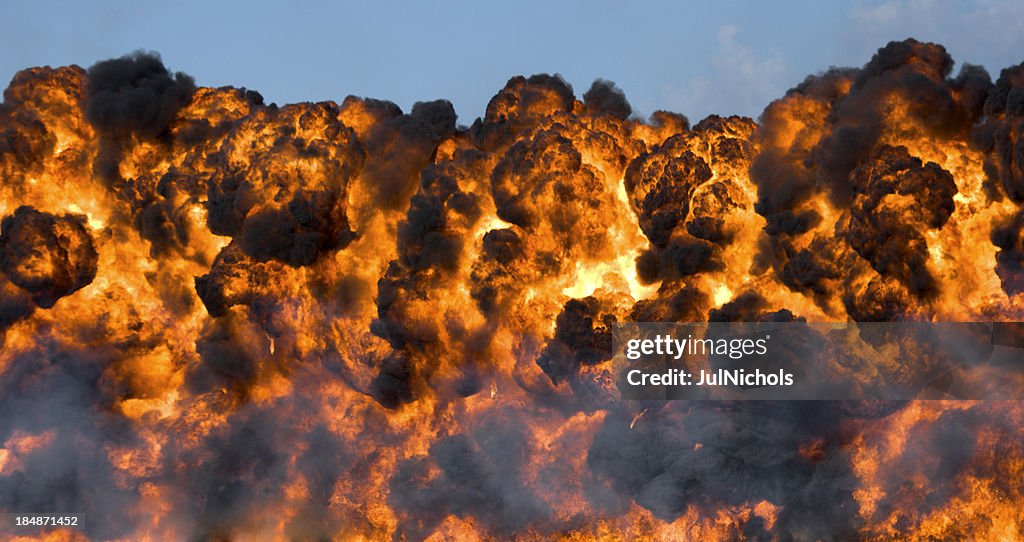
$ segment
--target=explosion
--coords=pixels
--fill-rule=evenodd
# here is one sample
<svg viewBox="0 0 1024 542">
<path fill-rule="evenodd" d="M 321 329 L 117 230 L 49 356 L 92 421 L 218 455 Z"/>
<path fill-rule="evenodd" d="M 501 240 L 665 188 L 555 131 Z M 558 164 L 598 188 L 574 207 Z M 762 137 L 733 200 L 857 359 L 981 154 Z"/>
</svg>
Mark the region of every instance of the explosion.
<svg viewBox="0 0 1024 542">
<path fill-rule="evenodd" d="M 1004 69 L 994 83 L 981 67 L 964 65 L 956 76 L 944 47 L 911 39 L 883 46 L 862 69 L 834 69 L 809 77 L 753 118 L 711 116 L 692 126 L 683 115 L 661 111 L 641 121 L 615 84 L 598 79 L 580 100 L 559 76 L 514 77 L 491 99 L 484 116 L 465 128 L 448 101 L 417 103 L 408 114 L 391 102 L 362 98 L 277 106 L 247 88 L 199 88 L 188 74 L 170 72 L 155 54 L 139 53 L 82 67 L 30 68 L 13 77 L 0 108 L 0 513 L 81 513 L 82 529 L 40 528 L 20 535 L 45 540 L 1016 540 L 1024 537 L 1024 411 L 1016 401 L 634 401 L 621 399 L 611 380 L 612 328 L 620 322 L 1016 322 L 1024 317 L 1024 64 Z M 998 368 L 962 367 L 966 376 Z"/>
</svg>

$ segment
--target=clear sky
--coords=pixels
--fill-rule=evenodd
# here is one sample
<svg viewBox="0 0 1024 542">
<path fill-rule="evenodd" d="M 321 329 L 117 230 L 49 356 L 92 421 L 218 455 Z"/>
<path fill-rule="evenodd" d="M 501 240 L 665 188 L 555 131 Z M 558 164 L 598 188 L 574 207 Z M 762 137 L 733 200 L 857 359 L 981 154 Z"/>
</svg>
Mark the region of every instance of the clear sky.
<svg viewBox="0 0 1024 542">
<path fill-rule="evenodd" d="M 803 79 L 832 65 L 862 66 L 886 41 L 910 37 L 943 43 L 958 63 L 968 62 L 987 66 L 994 79 L 1001 68 L 1024 61 L 1024 3 L 1020 0 L 866 0 L 854 2 L 638 2 L 531 0 L 492 2 L 372 2 L 252 1 L 243 3 L 146 1 L 62 2 L 0 0 L 0 77 L 5 83 L 21 68 L 39 65 L 89 64 L 140 49 L 159 51 L 169 68 L 191 74 L 201 86 L 236 85 L 259 90 L 269 102 L 340 100 L 350 94 L 393 100 L 407 111 L 416 100 L 451 99 L 463 125 L 483 114 L 487 101 L 512 75 L 560 72 L 581 96 L 597 76 L 617 82 L 636 110 L 645 116 L 658 108 L 682 112 L 695 121 L 712 112 L 757 115 L 767 103 Z"/>
</svg>

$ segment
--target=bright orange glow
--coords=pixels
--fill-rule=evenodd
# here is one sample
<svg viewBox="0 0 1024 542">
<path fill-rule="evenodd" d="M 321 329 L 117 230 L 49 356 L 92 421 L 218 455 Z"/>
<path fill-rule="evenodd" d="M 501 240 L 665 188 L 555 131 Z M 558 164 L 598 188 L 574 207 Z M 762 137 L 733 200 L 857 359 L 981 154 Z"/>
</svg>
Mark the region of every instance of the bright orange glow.
<svg viewBox="0 0 1024 542">
<path fill-rule="evenodd" d="M 863 68 L 814 75 L 768 106 L 758 119 L 712 116 L 692 125 L 681 115 L 659 112 L 646 122 L 636 119 L 618 88 L 599 82 L 581 99 L 557 76 L 512 77 L 468 129 L 446 101 L 419 103 L 406 113 L 390 102 L 362 98 L 275 106 L 246 89 L 200 87 L 144 54 L 81 68 L 31 68 L 15 76 L 0 108 L 0 512 L 44 506 L 93 518 L 85 531 L 41 529 L 22 539 L 45 540 L 1016 540 L 1024 538 L 1024 409 L 1016 402 L 918 401 L 738 402 L 624 401 L 612 382 L 611 331 L 621 321 L 1016 321 L 1024 319 L 1024 178 L 1021 174 L 1024 68 L 1010 68 L 996 81 L 969 68 L 954 77 L 942 46 L 909 41 L 887 45 Z M 1020 383 L 1013 367 L 958 366 L 958 379 Z M 881 363 L 856 369 L 874 377 L 899 369 Z"/>
</svg>

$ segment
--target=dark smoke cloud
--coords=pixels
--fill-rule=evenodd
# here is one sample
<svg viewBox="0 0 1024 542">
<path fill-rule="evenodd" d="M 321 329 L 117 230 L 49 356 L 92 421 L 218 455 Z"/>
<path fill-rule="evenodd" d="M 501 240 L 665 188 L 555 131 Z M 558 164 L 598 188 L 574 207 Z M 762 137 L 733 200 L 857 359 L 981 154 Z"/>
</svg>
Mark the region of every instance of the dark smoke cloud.
<svg viewBox="0 0 1024 542">
<path fill-rule="evenodd" d="M 982 116 L 992 86 L 988 74 L 980 67 L 965 64 L 956 77 L 949 77 L 954 63 L 942 46 L 910 39 L 885 45 L 862 69 L 835 69 L 807 79 L 764 110 L 757 136 L 761 149 L 751 165 L 751 179 L 758 187 L 757 212 L 766 218 L 768 237 L 761 240 L 759 262 L 774 267 L 777 277 L 793 290 L 809 293 L 828 311 L 832 292 L 839 288 L 846 309 L 854 319 L 879 320 L 910 317 L 916 313 L 915 299 L 926 299 L 935 292 L 935 278 L 927 267 L 929 253 L 924 231 L 943 227 L 952 212 L 957 189 L 950 174 L 935 164 L 923 164 L 906 150 L 893 149 L 883 144 L 886 138 L 932 137 L 957 141 L 982 141 L 993 132 L 973 128 Z M 851 210 L 839 236 L 810 233 L 821 223 L 821 215 L 807 202 L 824 192 L 837 208 Z M 898 209 L 881 203 L 884 198 L 909 202 Z"/>
<path fill-rule="evenodd" d="M 988 153 L 988 159 L 985 166 L 987 176 L 992 184 L 999 186 L 1012 201 L 1020 203 L 1024 200 L 1024 137 L 1022 137 L 1022 125 L 1024 125 L 1024 63 L 1003 69 L 984 105 L 985 120 L 975 130 L 973 141 L 981 150 Z"/>
<path fill-rule="evenodd" d="M 97 63 L 88 69 L 88 100 L 85 107 L 87 119 L 104 135 L 116 140 L 134 136 L 144 139 L 152 139 L 164 134 L 180 109 L 188 102 L 196 88 L 193 78 L 181 72 L 172 73 L 165 67 L 158 54 L 138 51 L 130 55 Z"/>
<path fill-rule="evenodd" d="M 760 294 L 754 291 L 746 291 L 720 307 L 709 311 L 707 320 L 711 322 L 781 322 L 802 321 L 804 318 L 797 318 L 787 309 L 782 309 L 775 311 L 771 311 L 767 302 Z"/>
<path fill-rule="evenodd" d="M 582 364 L 593 364 L 609 359 L 612 354 L 612 330 L 616 322 L 614 314 L 601 314 L 600 302 L 594 296 L 581 299 L 573 299 L 568 301 L 556 319 L 555 334 L 536 362 L 555 384 L 568 377 L 575 375 Z"/>
<path fill-rule="evenodd" d="M 534 138 L 514 144 L 490 176 L 498 216 L 506 221 L 528 230 L 536 229 L 542 220 L 550 220 L 557 236 L 563 237 L 575 233 L 590 235 L 593 228 L 579 223 L 584 217 L 577 209 L 600 206 L 603 187 L 598 172 L 583 163 L 581 155 L 569 139 L 561 136 L 556 129 L 541 131 Z M 560 216 L 549 216 L 543 206 L 553 198 L 557 206 L 569 211 Z"/>
<path fill-rule="evenodd" d="M 419 457 L 403 462 L 390 482 L 391 491 L 389 502 L 406 518 L 399 536 L 420 539 L 427 535 L 448 515 L 471 516 L 482 522 L 489 531 L 500 537 L 511 537 L 532 525 L 544 525 L 553 513 L 524 480 L 524 468 L 530 453 L 530 441 L 515 419 L 520 415 L 513 410 L 506 415 L 473 428 L 466 434 L 458 434 L 440 439 L 431 445 L 428 457 Z M 427 475 L 431 467 L 438 469 L 441 474 L 433 479 Z"/>
<path fill-rule="evenodd" d="M 761 115 L 758 137 L 765 144 L 753 160 L 750 173 L 752 182 L 759 187 L 756 211 L 767 219 L 767 233 L 776 236 L 781 234 L 794 235 L 806 232 L 820 220 L 819 214 L 811 209 L 801 209 L 800 205 L 812 196 L 818 188 L 818 176 L 811 158 L 818 130 L 824 130 L 828 113 L 847 92 L 859 70 L 834 68 L 820 75 L 810 76 L 780 99 L 769 105 Z M 776 146 L 775 140 L 785 140 L 786 133 L 794 128 L 788 123 L 791 116 L 796 117 L 805 124 L 788 147 Z"/>
<path fill-rule="evenodd" d="M 828 537 L 854 537 L 860 522 L 856 504 L 849 492 L 858 483 L 840 439 L 831 429 L 842 418 L 831 404 L 808 402 L 753 403 L 671 402 L 662 407 L 654 406 L 639 419 L 624 409 L 612 410 L 588 450 L 587 463 L 596 477 L 608 481 L 616 492 L 623 493 L 664 521 L 674 521 L 691 506 L 710 511 L 725 506 L 765 500 L 782 505 L 782 511 L 771 533 L 759 522 L 744 526 L 747 536 L 770 539 L 794 539 Z M 818 458 L 808 459 L 795 453 L 802 445 L 822 437 L 825 444 Z"/>
<path fill-rule="evenodd" d="M 632 109 L 623 91 L 616 86 L 613 82 L 601 79 L 597 79 L 583 96 L 584 105 L 590 114 L 607 114 L 620 119 L 627 119 L 632 113 Z"/>
<path fill-rule="evenodd" d="M 441 345 L 441 336 L 461 333 L 458 323 L 437 322 L 433 313 L 422 311 L 423 292 L 441 290 L 453 277 L 462 261 L 465 240 L 483 214 L 481 197 L 468 190 L 471 183 L 484 177 L 493 161 L 484 154 L 474 150 L 460 151 L 445 165 L 431 165 L 423 168 L 418 192 L 411 198 L 405 219 L 397 225 L 398 259 L 391 262 L 385 275 L 378 283 L 377 316 L 370 327 L 373 333 L 389 342 L 396 352 L 384 358 L 377 376 L 371 383 L 371 394 L 389 409 L 412 400 L 416 374 L 412 367 L 422 360 L 439 354 L 438 348 L 445 346 L 447 355 L 460 357 L 465 381 L 463 394 L 471 395 L 477 388 L 469 381 L 473 378 L 475 359 L 451 350 L 458 345 Z"/>
<path fill-rule="evenodd" d="M 349 231 L 334 233 L 332 220 L 338 220 L 342 215 L 333 211 L 338 205 L 337 196 L 327 192 L 313 192 L 306 194 L 296 194 L 284 209 L 263 210 L 253 213 L 246 218 L 239 234 L 239 245 L 243 251 L 259 261 L 278 260 L 296 266 L 306 265 L 313 262 L 320 253 L 346 244 L 351 239 Z"/>
<path fill-rule="evenodd" d="M 80 106 L 85 93 L 84 70 L 76 66 L 56 68 L 32 68 L 18 72 L 4 91 L 4 102 L 0 104 L 0 172 L 4 185 L 16 191 L 22 190 L 28 180 L 45 172 L 46 157 L 56 151 L 59 135 L 87 138 L 88 123 L 84 119 Z M 89 157 L 82 149 L 65 149 L 60 158 L 69 166 L 87 175 Z"/>
<path fill-rule="evenodd" d="M 51 153 L 56 144 L 56 138 L 49 133 L 45 125 L 37 116 L 18 108 L 12 106 L 11 99 L 7 98 L 0 106 L 0 116 L 3 120 L 3 128 L 0 132 L 0 155 L 5 163 L 4 170 L 38 171 L 42 163 L 41 157 Z"/>
<path fill-rule="evenodd" d="M 12 216 L 5 217 L 0 225 L 0 267 L 12 283 L 32 294 L 33 301 L 42 308 L 51 308 L 58 299 L 74 292 L 91 283 L 96 274 L 98 257 L 92 238 L 86 227 L 84 217 L 71 215 L 56 216 L 38 211 L 30 207 L 19 207 Z"/>
<path fill-rule="evenodd" d="M 34 312 L 35 306 L 29 293 L 17 287 L 2 275 L 0 275 L 0 340 L 3 340 L 3 334 L 6 329 L 16 322 L 29 316 Z"/>
<path fill-rule="evenodd" d="M 697 287 L 676 281 L 664 281 L 660 287 L 655 298 L 638 301 L 633 307 L 628 321 L 637 322 L 697 322 L 702 320 L 711 306 L 711 298 Z"/>
<path fill-rule="evenodd" d="M 87 536 L 99 539 L 126 538 L 153 518 L 131 516 L 150 484 L 160 487 L 172 510 L 159 527 L 197 539 L 241 539 L 265 527 L 239 528 L 283 505 L 296 514 L 283 525 L 284 537 L 303 540 L 350 536 L 426 539 L 455 517 L 491 538 L 599 536 L 593 523 L 614 522 L 637 506 L 668 522 L 696 509 L 700 520 L 765 501 L 778 508 L 774 523 L 753 514 L 726 527 L 735 540 L 857 539 L 866 535 L 851 451 L 861 420 L 882 423 L 906 404 L 885 402 L 763 403 L 688 402 L 625 404 L 605 386 L 613 325 L 621 321 L 802 321 L 793 307 L 778 306 L 762 285 L 772 278 L 857 321 L 919 319 L 934 286 L 925 234 L 949 222 L 956 188 L 950 173 L 887 141 L 918 136 L 973 145 L 986 155 L 990 199 L 1022 200 L 1023 67 L 1008 68 L 993 88 L 983 69 L 967 66 L 951 78 L 952 61 L 941 46 L 910 41 L 889 43 L 863 69 L 835 69 L 807 79 L 765 110 L 759 127 L 749 118 L 712 116 L 691 127 L 683 115 L 657 111 L 644 126 L 614 83 L 598 80 L 579 101 L 560 76 L 513 77 L 470 129 L 459 128 L 453 107 L 443 100 L 415 104 L 408 114 L 390 102 L 362 98 L 278 107 L 243 89 L 194 89 L 190 77 L 170 73 L 155 56 L 139 54 L 81 69 L 28 70 L 17 75 L 0 107 L 0 174 L 18 199 L 27 177 L 53 168 L 110 181 L 128 160 L 135 177 L 104 185 L 116 209 L 106 229 L 127 237 L 139 232 L 157 269 L 144 275 L 169 314 L 139 315 L 130 293 L 107 294 L 102 302 L 129 314 L 80 325 L 59 323 L 46 308 L 93 281 L 98 257 L 85 219 L 22 208 L 3 221 L 0 236 L 0 333 L 30 327 L 36 345 L 8 359 L 0 372 L 0 444 L 25 433 L 51 436 L 13 475 L 0 476 L 0 509 L 84 512 L 94 524 Z M 966 474 L 987 477 L 1008 500 L 1021 498 L 1014 465 L 980 461 L 979 428 L 997 419 L 993 453 L 1021 457 L 1013 421 L 969 405 L 913 428 L 905 450 L 888 465 L 876 516 L 891 516 L 900 535 L 914 527 L 905 510 L 948 503 Z M 599 288 L 583 300 L 557 295 L 581 265 L 607 262 L 621 254 L 621 240 L 609 233 L 609 217 L 620 212 L 619 182 L 648 242 L 636 263 L 641 282 L 661 282 L 656 295 L 636 303 L 624 289 Z M 757 235 L 753 281 L 722 302 L 709 288 L 715 273 L 749 273 L 727 257 L 753 207 L 767 222 Z M 993 230 L 998 275 L 1007 293 L 1024 292 L 1024 215 L 1017 213 Z M 131 420 L 119 410 L 125 400 L 162 398 L 156 350 L 172 358 L 166 372 L 184 377 L 178 415 Z M 152 433 L 164 437 L 155 464 L 126 482 L 110 451 L 136 448 Z M 842 227 L 818 233 L 822 196 L 831 197 Z M 578 495 L 580 513 L 563 522 L 556 495 Z M 377 490 L 392 510 L 382 523 L 365 493 Z M 173 319 L 187 316 L 197 330 L 183 345 Z M 55 156 L 60 132 L 81 140 Z M 757 188 L 756 204 L 742 181 L 748 166 Z M 515 368 L 496 367 L 497 340 Z M 937 483 L 924 493 L 912 482 L 923 477 Z M 537 469 L 541 451 L 555 458 Z"/>
<path fill-rule="evenodd" d="M 935 137 L 966 137 L 972 124 L 979 117 L 990 83 L 987 72 L 975 66 L 965 65 L 957 78 L 948 79 L 954 61 L 942 46 L 909 39 L 902 42 L 892 42 L 880 49 L 872 59 L 855 77 L 850 92 L 838 100 L 831 114 L 831 131 L 811 153 L 810 157 L 819 168 L 819 180 L 829 191 L 830 196 L 839 203 L 848 203 L 852 193 L 846 178 L 854 168 L 875 153 L 884 130 L 893 128 L 887 125 L 894 120 L 888 110 L 892 103 L 904 103 L 909 118 L 914 120 L 918 128 Z"/>
<path fill-rule="evenodd" d="M 465 230 L 474 224 L 482 215 L 480 196 L 462 190 L 469 178 L 485 175 L 487 160 L 485 156 L 474 151 L 469 151 L 452 159 L 458 164 L 443 166 L 431 165 L 424 169 L 421 176 L 420 189 L 410 202 L 405 220 L 399 224 L 397 234 L 400 263 L 409 270 L 418 271 L 430 268 L 437 268 L 454 271 L 459 262 L 463 247 Z"/>
<path fill-rule="evenodd" d="M 624 183 L 632 207 L 637 216 L 641 229 L 653 245 L 637 259 L 637 272 L 643 281 L 674 280 L 704 272 L 723 269 L 720 250 L 731 242 L 733 233 L 726 224 L 726 218 L 731 211 L 744 209 L 743 196 L 734 180 L 723 176 L 713 181 L 714 173 L 712 166 L 721 163 L 745 163 L 750 159 L 751 151 L 748 144 L 738 138 L 754 129 L 752 120 L 738 117 L 726 118 L 711 116 L 690 130 L 671 137 L 648 152 L 640 154 L 626 169 Z M 709 145 L 711 164 L 699 153 L 708 152 Z"/>
<path fill-rule="evenodd" d="M 919 319 L 915 305 L 915 299 L 912 293 L 897 279 L 880 276 L 874 276 L 867 284 L 846 290 L 843 295 L 842 301 L 850 317 L 855 321 L 876 322 L 901 321 Z"/>
<path fill-rule="evenodd" d="M 1000 249 L 996 255 L 996 271 L 1001 281 L 1003 290 L 1012 295 L 1024 292 L 1024 212 L 1018 212 L 1011 220 L 1004 224 L 999 225 L 993 230 L 991 242 Z"/>
<path fill-rule="evenodd" d="M 651 154 L 643 155 L 631 163 L 625 178 L 626 189 L 643 231 L 655 245 L 665 246 L 675 227 L 688 216 L 690 198 L 695 188 L 712 178 L 711 169 L 704 160 L 688 149 L 685 134 L 674 137 L 655 149 Z"/>
<path fill-rule="evenodd" d="M 169 465 L 171 473 L 186 465 L 190 468 L 181 471 L 182 481 L 188 489 L 188 501 L 181 504 L 190 512 L 187 522 L 194 524 L 194 539 L 216 540 L 233 538 L 232 534 L 246 518 L 251 517 L 259 510 L 272 505 L 282 497 L 283 482 L 287 477 L 287 452 L 281 448 L 281 442 L 295 442 L 295 430 L 284 425 L 272 410 L 248 408 L 233 415 L 228 426 L 207 436 L 199 449 L 194 451 L 178 451 L 178 465 Z"/>
<path fill-rule="evenodd" d="M 511 78 L 502 90 L 489 101 L 485 116 L 474 123 L 470 132 L 477 146 L 483 149 L 491 150 L 507 142 L 518 135 L 522 130 L 536 125 L 543 118 L 559 112 L 571 112 L 575 101 L 573 89 L 560 75 L 537 74 L 527 78 L 520 76 Z"/>
<path fill-rule="evenodd" d="M 380 119 L 366 133 L 360 135 L 366 146 L 368 159 L 359 182 L 371 195 L 377 209 L 399 210 L 404 209 L 417 186 L 420 171 L 429 164 L 440 142 L 456 133 L 456 115 L 452 104 L 446 100 L 415 103 L 410 114 L 404 114 L 394 103 L 349 97 L 342 106 L 344 111 Z"/>
<path fill-rule="evenodd" d="M 414 381 L 415 375 L 412 362 L 399 352 L 386 357 L 381 361 L 378 372 L 370 384 L 370 394 L 381 406 L 394 410 L 403 404 L 411 402 L 415 399 L 414 392 Z"/>
<path fill-rule="evenodd" d="M 127 536 L 139 519 L 133 511 L 143 480 L 119 478 L 109 450 L 141 446 L 140 437 L 130 420 L 112 407 L 120 399 L 144 396 L 140 387 L 110 385 L 110 373 L 118 364 L 147 351 L 157 339 L 161 330 L 150 330 L 136 314 L 130 330 L 113 328 L 100 320 L 68 337 L 59 329 L 41 329 L 36 332 L 32 346 L 12 356 L 0 377 L 0 443 L 27 436 L 38 438 L 40 448 L 20 458 L 22 467 L 9 475 L 0 476 L 0 509 L 35 513 L 82 514 L 84 534 L 91 539 L 113 539 Z M 113 307 L 126 304 L 124 299 L 110 298 Z"/>
<path fill-rule="evenodd" d="M 288 536 L 294 539 L 326 538 L 344 527 L 344 520 L 334 520 L 330 514 L 335 484 L 346 475 L 357 457 L 350 444 L 332 433 L 327 424 L 318 424 L 305 437 L 307 446 L 305 450 L 297 459 L 297 469 L 309 482 L 309 497 L 299 512 L 286 529 Z"/>
<path fill-rule="evenodd" d="M 195 290 L 211 316 L 218 317 L 226 315 L 230 307 L 237 305 L 251 305 L 262 299 L 272 300 L 278 293 L 274 291 L 273 277 L 280 274 L 280 265 L 275 262 L 262 263 L 247 257 L 237 244 L 233 243 L 223 249 L 217 256 L 208 274 L 195 278 Z M 243 277 L 247 280 L 239 281 L 237 277 Z"/>
<path fill-rule="evenodd" d="M 492 315 L 499 313 L 503 298 L 514 290 L 516 284 L 522 284 L 517 279 L 521 264 L 525 264 L 526 252 L 523 239 L 515 228 L 493 229 L 485 234 L 482 241 L 481 258 L 473 267 L 472 277 L 475 285 L 471 294 L 483 314 Z"/>
<path fill-rule="evenodd" d="M 234 317 L 216 319 L 206 332 L 196 343 L 196 351 L 199 355 L 201 363 L 195 366 L 187 375 L 187 384 L 196 394 L 218 389 L 228 389 L 238 394 L 244 399 L 247 392 L 262 374 L 268 372 L 268 365 L 273 364 L 273 358 L 267 360 L 270 348 L 268 337 L 250 322 Z"/>
<path fill-rule="evenodd" d="M 217 157 L 219 161 L 208 190 L 209 227 L 213 233 L 234 236 L 243 252 L 260 262 L 275 260 L 295 267 L 309 265 L 325 254 L 347 246 L 354 238 L 346 212 L 346 196 L 350 183 L 361 171 L 366 155 L 354 132 L 338 120 L 339 110 L 335 104 L 321 103 L 307 107 L 295 105 L 279 108 L 259 108 L 241 122 L 240 130 L 226 138 Z M 243 135 L 250 130 L 260 134 L 263 146 L 257 151 L 250 148 L 251 143 Z"/>
<path fill-rule="evenodd" d="M 631 156 L 639 152 L 643 145 L 607 116 L 592 117 L 569 115 L 557 108 L 551 108 L 532 131 L 522 133 L 516 142 L 507 147 L 490 173 L 490 191 L 499 218 L 511 223 L 511 227 L 493 230 L 485 234 L 480 254 L 472 267 L 472 297 L 488 318 L 497 318 L 535 281 L 543 282 L 570 270 L 574 261 L 598 260 L 607 256 L 614 245 L 603 213 L 612 213 L 617 205 L 617 194 L 608 185 L 622 175 Z"/>
<path fill-rule="evenodd" d="M 1006 477 L 1011 462 L 1003 459 L 1020 453 L 1022 442 L 1013 427 L 1014 421 L 1003 413 L 986 410 L 952 410 L 944 413 L 932 424 L 915 427 L 907 437 L 907 445 L 889 468 L 896 475 L 882 479 L 882 489 L 884 496 L 877 505 L 873 518 L 889 518 L 897 524 L 912 521 L 915 516 L 924 516 L 945 504 L 960 489 L 959 484 L 965 475 L 990 481 L 1010 499 L 1020 499 L 1019 486 Z M 965 513 L 963 519 L 952 529 L 952 536 L 968 538 L 989 520 L 976 514 Z M 993 438 L 982 447 L 977 443 L 975 430 L 982 424 L 995 428 Z M 906 483 L 912 477 L 928 480 L 927 484 Z"/>
<path fill-rule="evenodd" d="M 101 137 L 100 151 L 96 157 L 94 167 L 100 176 L 115 186 L 123 181 L 119 168 L 122 153 L 132 139 L 168 141 L 169 128 L 179 111 L 188 103 L 196 89 L 194 80 L 183 72 L 171 73 L 163 64 L 158 54 L 137 51 L 129 55 L 96 63 L 87 71 L 87 84 L 84 111 L 86 120 L 96 128 Z"/>
<path fill-rule="evenodd" d="M 689 119 L 684 115 L 680 113 L 661 110 L 657 110 L 649 116 L 649 124 L 656 128 L 664 129 L 673 134 L 683 132 L 690 128 Z"/>
<path fill-rule="evenodd" d="M 920 231 L 941 228 L 953 213 L 955 207 L 953 197 L 958 191 L 952 176 L 935 163 L 922 164 L 921 160 L 910 155 L 905 148 L 882 147 L 872 162 L 865 162 L 850 174 L 850 183 L 854 197 L 850 212 L 850 221 L 845 233 L 847 242 L 881 274 L 897 278 L 915 294 L 928 293 L 935 288 L 934 279 L 925 266 L 929 258 L 927 243 Z M 888 196 L 909 198 L 913 202 L 896 210 L 883 206 L 883 200 Z"/>
</svg>

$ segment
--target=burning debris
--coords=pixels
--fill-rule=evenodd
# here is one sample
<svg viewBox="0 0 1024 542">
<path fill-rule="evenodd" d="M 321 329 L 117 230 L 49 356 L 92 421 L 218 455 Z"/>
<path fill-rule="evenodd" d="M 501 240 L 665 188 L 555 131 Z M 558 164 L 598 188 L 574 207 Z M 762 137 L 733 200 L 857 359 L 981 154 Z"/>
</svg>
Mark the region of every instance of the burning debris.
<svg viewBox="0 0 1024 542">
<path fill-rule="evenodd" d="M 190 76 L 168 70 L 156 55 L 140 53 L 83 68 L 32 68 L 14 76 L 0 111 L 0 512 L 82 513 L 88 539 L 709 539 L 1013 539 L 1024 537 L 1022 409 L 1013 402 L 646 402 L 621 400 L 611 379 L 611 327 L 623 321 L 1016 321 L 1024 318 L 1024 64 L 1003 70 L 994 84 L 983 69 L 965 64 L 953 77 L 953 60 L 939 44 L 890 42 L 861 69 L 834 69 L 808 78 L 767 107 L 759 120 L 712 116 L 693 125 L 682 115 L 659 111 L 644 123 L 615 84 L 598 79 L 581 98 L 558 76 L 513 77 L 491 100 L 484 116 L 465 128 L 447 101 L 417 103 L 408 114 L 390 102 L 361 98 L 278 106 L 247 89 L 196 87 Z"/>
</svg>

